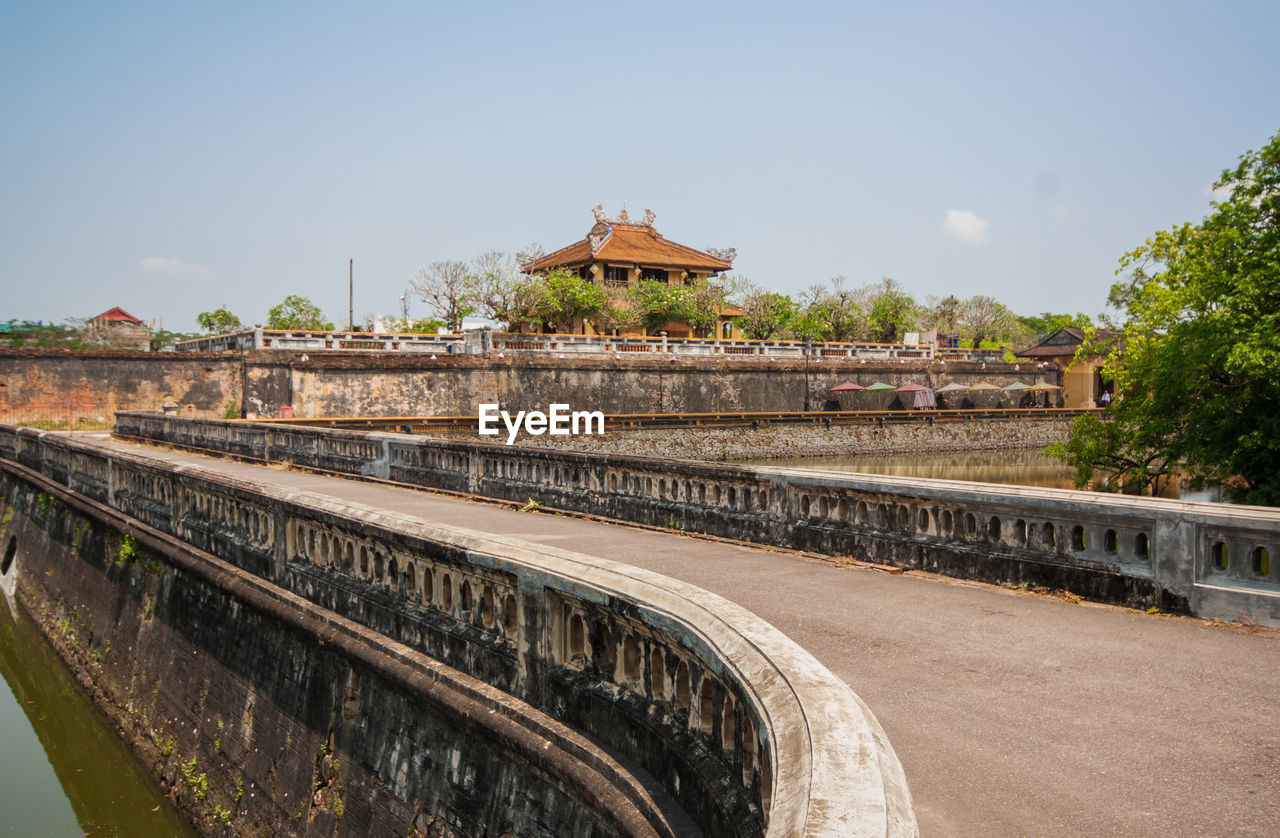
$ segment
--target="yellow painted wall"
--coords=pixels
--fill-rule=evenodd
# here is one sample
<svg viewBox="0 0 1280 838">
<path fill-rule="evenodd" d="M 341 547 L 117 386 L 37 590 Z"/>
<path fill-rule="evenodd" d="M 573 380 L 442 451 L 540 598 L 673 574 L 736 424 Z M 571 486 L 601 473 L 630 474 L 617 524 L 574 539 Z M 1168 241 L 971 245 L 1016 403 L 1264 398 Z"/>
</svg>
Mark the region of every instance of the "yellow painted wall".
<svg viewBox="0 0 1280 838">
<path fill-rule="evenodd" d="M 1089 408 L 1099 406 L 1096 401 L 1099 394 L 1095 392 L 1096 372 L 1102 365 L 1102 359 L 1086 359 L 1076 362 L 1069 356 L 1053 359 L 1065 368 L 1063 376 L 1063 395 L 1066 408 Z"/>
</svg>

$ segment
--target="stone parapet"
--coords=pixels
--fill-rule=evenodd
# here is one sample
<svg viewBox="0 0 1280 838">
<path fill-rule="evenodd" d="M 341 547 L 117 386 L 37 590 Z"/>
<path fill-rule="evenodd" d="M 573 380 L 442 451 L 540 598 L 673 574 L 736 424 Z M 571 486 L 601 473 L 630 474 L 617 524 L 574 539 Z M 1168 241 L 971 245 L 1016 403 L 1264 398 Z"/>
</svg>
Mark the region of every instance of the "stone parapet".
<svg viewBox="0 0 1280 838">
<path fill-rule="evenodd" d="M 1007 584 L 1030 584 L 1071 591 L 1094 600 L 1193 613 L 1200 617 L 1280 626 L 1280 568 L 1270 559 L 1280 548 L 1280 512 L 1274 509 L 948 481 L 832 473 L 440 440 L 408 436 L 262 424 L 182 420 L 137 413 L 119 415 L 117 432 L 140 438 L 329 471 L 517 501 L 533 498 L 551 506 L 633 521 Z"/>
</svg>

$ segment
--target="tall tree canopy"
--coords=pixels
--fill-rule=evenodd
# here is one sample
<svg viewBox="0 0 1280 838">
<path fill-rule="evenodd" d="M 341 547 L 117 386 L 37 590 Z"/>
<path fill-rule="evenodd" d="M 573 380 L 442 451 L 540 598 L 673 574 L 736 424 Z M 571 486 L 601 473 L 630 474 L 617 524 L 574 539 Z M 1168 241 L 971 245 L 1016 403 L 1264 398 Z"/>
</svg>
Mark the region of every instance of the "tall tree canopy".
<svg viewBox="0 0 1280 838">
<path fill-rule="evenodd" d="M 609 296 L 602 287 L 562 269 L 555 269 L 548 273 L 542 281 L 531 286 L 530 309 L 527 316 L 528 322 L 537 324 L 556 333 L 571 334 L 579 320 L 590 320 L 598 328 L 606 329 L 611 327 L 614 310 Z"/>
<path fill-rule="evenodd" d="M 197 315 L 196 321 L 199 327 L 211 335 L 229 334 L 243 330 L 244 326 L 239 317 L 224 307 L 218 308 L 211 312 L 202 312 Z"/>
<path fill-rule="evenodd" d="M 335 325 L 331 322 L 325 320 L 322 310 L 306 297 L 295 295 L 289 295 L 280 303 L 269 310 L 266 328 L 286 330 L 332 330 Z"/>
<path fill-rule="evenodd" d="M 1054 448 L 1085 480 L 1097 469 L 1115 476 L 1115 482 L 1138 486 L 1151 482 L 1162 470 L 1179 463 L 1196 479 L 1244 478 L 1235 498 L 1245 502 L 1280 505 L 1280 137 L 1279 133 L 1260 151 L 1245 154 L 1234 169 L 1224 171 L 1215 188 L 1229 196 L 1213 203 L 1214 211 L 1199 224 L 1186 224 L 1158 233 L 1122 259 L 1120 272 L 1129 276 L 1112 287 L 1109 303 L 1123 314 L 1124 344 L 1113 349 L 1108 364 L 1120 396 L 1103 419 L 1078 417 L 1070 441 Z"/>
<path fill-rule="evenodd" d="M 805 309 L 802 316 L 796 318 L 793 329 L 798 336 L 818 340 L 828 340 L 841 342 L 861 340 L 867 327 L 865 310 L 858 302 L 859 291 L 847 288 L 845 276 L 835 276 L 826 285 L 816 284 L 807 289 L 804 295 Z M 818 325 L 810 325 L 810 320 Z"/>
<path fill-rule="evenodd" d="M 433 263 L 419 272 L 410 282 L 410 288 L 420 296 L 445 321 L 452 332 L 460 332 L 463 319 L 476 311 L 475 298 L 477 289 L 475 275 L 467 263 L 456 260 L 444 260 Z"/>
<path fill-rule="evenodd" d="M 910 331 L 915 324 L 918 313 L 918 308 L 913 298 L 909 296 L 898 282 L 892 278 L 886 276 L 879 285 L 874 287 L 869 300 L 868 316 L 869 338 L 874 341 L 889 343 L 899 340 L 906 331 Z"/>
<path fill-rule="evenodd" d="M 1057 314 L 1049 312 L 1044 312 L 1037 316 L 1018 316 L 1017 320 L 1030 334 L 1034 338 L 1043 338 L 1063 327 L 1072 327 L 1087 329 L 1095 325 L 1091 317 L 1084 313 L 1077 313 L 1073 315 L 1065 313 Z"/>
<path fill-rule="evenodd" d="M 960 325 L 961 334 L 976 348 L 980 348 L 984 340 L 1006 340 L 1013 337 L 1022 331 L 1015 314 L 998 300 L 986 295 L 975 295 L 964 300 L 960 305 L 961 320 Z"/>
<path fill-rule="evenodd" d="M 740 280 L 742 300 L 739 306 L 744 313 L 734 321 L 749 339 L 768 340 L 787 327 L 794 316 L 796 311 L 794 302 L 789 296 L 767 291 L 745 278 Z"/>
<path fill-rule="evenodd" d="M 719 312 L 727 303 L 723 285 L 713 280 L 705 280 L 693 285 L 675 285 L 649 280 L 643 280 L 627 290 L 627 304 L 632 314 L 650 335 L 656 334 L 672 322 L 689 324 L 696 337 L 707 337 L 712 335 L 718 322 Z"/>
</svg>

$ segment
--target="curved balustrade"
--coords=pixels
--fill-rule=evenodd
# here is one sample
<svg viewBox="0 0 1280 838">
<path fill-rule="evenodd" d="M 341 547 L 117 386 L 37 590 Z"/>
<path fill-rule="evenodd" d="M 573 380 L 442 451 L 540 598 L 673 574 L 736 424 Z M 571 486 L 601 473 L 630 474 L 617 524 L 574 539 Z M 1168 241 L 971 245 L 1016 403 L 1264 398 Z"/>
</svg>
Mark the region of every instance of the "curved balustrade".
<svg viewBox="0 0 1280 838">
<path fill-rule="evenodd" d="M 910 836 L 917 833 L 903 771 L 876 720 L 851 690 L 782 634 L 747 611 L 693 586 L 599 558 L 435 524 L 326 497 L 282 492 L 268 479 L 235 479 L 58 434 L 0 426 L 0 454 L 49 475 L 51 463 L 66 464 L 57 481 L 71 486 L 82 466 L 107 477 L 104 503 L 184 542 L 513 695 L 627 756 L 657 779 L 708 835 Z M 245 455 L 252 447 L 262 458 L 286 448 L 316 467 L 352 469 L 361 460 L 374 471 L 464 473 L 475 467 L 488 476 L 560 481 L 569 492 L 601 491 L 601 479 L 585 462 L 559 463 L 493 459 L 482 463 L 461 450 L 390 446 L 399 437 L 282 429 L 283 435 L 247 424 L 173 425 L 164 418 L 133 414 L 122 418 L 133 436 L 172 430 L 177 444 L 216 446 Z M 744 513 L 769 507 L 769 492 L 746 480 L 724 492 L 719 500 Z M 698 495 L 693 483 L 629 474 L 634 490 L 672 499 Z"/>
<path fill-rule="evenodd" d="M 1280 571 L 1270 559 L 1280 547 L 1280 510 L 1057 490 L 606 455 L 274 424 L 176 419 L 141 413 L 119 413 L 117 433 L 267 460 L 285 460 L 309 467 L 524 502 L 531 496 L 551 506 L 635 521 L 1004 583 L 1042 585 L 1131 606 L 1184 610 L 1210 619 L 1245 619 L 1280 627 Z M 245 438 L 238 447 L 229 446 L 226 436 L 232 426 Z"/>
</svg>

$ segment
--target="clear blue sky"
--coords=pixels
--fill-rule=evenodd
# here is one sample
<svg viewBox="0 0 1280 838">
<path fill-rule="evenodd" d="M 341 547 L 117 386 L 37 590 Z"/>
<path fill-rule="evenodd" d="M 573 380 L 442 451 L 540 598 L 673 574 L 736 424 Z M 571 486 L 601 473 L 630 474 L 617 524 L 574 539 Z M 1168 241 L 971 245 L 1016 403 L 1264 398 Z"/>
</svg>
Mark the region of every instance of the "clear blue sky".
<svg viewBox="0 0 1280 838">
<path fill-rule="evenodd" d="M 1216 175 L 1280 129 L 1280 3 L 1252 3 L 583 3 L 6 3 L 0 13 L 0 258 L 4 292 L 0 319 L 90 316 L 115 305 L 176 330 L 193 330 L 195 313 L 225 304 L 250 323 L 290 292 L 311 296 L 336 323 L 346 321 L 347 258 L 356 259 L 356 315 L 394 312 L 409 278 L 432 261 L 539 243 L 550 250 L 582 238 L 592 223 L 590 207 L 653 209 L 663 235 L 694 247 L 738 247 L 737 274 L 790 294 L 839 273 L 857 285 L 895 276 L 914 296 L 992 294 L 1020 312 L 1102 310 L 1119 256 L 1159 229 L 1205 216 Z"/>
</svg>

